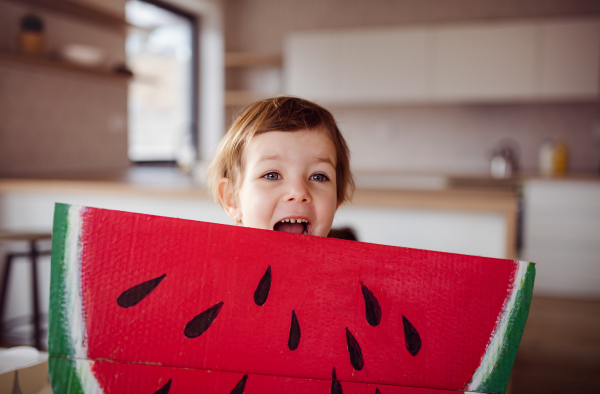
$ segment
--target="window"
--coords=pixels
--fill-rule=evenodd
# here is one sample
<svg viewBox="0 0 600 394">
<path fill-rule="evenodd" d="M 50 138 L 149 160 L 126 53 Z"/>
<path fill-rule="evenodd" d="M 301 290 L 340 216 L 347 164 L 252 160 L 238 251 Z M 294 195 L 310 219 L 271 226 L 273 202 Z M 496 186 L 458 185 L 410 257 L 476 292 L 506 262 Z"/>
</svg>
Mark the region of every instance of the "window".
<svg viewBox="0 0 600 394">
<path fill-rule="evenodd" d="M 192 165 L 196 155 L 197 137 L 197 25 L 195 17 L 164 3 L 153 0 L 129 0 L 126 4 L 126 17 L 128 22 L 137 27 L 129 30 L 126 43 L 127 62 L 134 74 L 134 78 L 130 85 L 128 102 L 129 158 L 136 162 L 176 162 L 184 166 Z"/>
</svg>

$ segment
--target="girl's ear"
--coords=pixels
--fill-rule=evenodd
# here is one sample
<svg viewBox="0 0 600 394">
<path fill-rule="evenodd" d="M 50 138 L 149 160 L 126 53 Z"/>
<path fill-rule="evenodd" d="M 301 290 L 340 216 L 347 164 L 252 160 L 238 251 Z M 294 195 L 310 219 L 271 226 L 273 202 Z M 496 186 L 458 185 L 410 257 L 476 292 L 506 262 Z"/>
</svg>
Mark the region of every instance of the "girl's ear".
<svg viewBox="0 0 600 394">
<path fill-rule="evenodd" d="M 241 213 L 239 209 L 235 192 L 231 181 L 227 178 L 223 178 L 219 181 L 218 188 L 218 192 L 220 201 L 226 213 L 233 221 L 238 222 L 241 220 Z"/>
</svg>

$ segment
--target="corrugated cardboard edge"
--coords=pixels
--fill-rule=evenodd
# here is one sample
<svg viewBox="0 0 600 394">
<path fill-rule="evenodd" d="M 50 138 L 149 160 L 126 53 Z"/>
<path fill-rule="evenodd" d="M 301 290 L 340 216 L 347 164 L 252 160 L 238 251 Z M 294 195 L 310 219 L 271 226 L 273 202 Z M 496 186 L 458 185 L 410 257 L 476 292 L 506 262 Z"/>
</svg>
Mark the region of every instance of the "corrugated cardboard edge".
<svg viewBox="0 0 600 394">
<path fill-rule="evenodd" d="M 493 334 L 485 354 L 471 381 L 465 388 L 467 391 L 490 393 L 504 393 L 507 388 L 510 376 L 520 343 L 528 315 L 531 301 L 536 270 L 533 263 L 517 261 L 518 266 L 516 271 L 512 289 L 508 297 L 501 317 Z"/>
<path fill-rule="evenodd" d="M 49 349 L 49 375 L 53 390 L 57 392 L 77 394 L 102 392 L 91 371 L 91 363 L 78 363 L 71 358 L 87 358 L 87 350 L 84 345 L 84 328 L 85 322 L 82 310 L 80 291 L 80 256 L 79 233 L 81 226 L 81 217 L 84 207 L 56 203 L 55 208 L 53 231 L 51 266 L 51 282 L 48 343 Z M 57 362 L 57 357 L 68 362 Z"/>
</svg>

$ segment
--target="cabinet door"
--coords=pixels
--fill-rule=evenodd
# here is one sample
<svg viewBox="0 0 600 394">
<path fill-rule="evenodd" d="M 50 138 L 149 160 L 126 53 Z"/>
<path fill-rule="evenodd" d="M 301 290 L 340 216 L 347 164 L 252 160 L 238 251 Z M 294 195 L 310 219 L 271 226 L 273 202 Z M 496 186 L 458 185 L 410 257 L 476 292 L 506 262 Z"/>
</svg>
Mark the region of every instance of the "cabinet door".
<svg viewBox="0 0 600 394">
<path fill-rule="evenodd" d="M 593 181 L 530 180 L 525 183 L 524 192 L 524 248 L 520 259 L 537 263 L 535 290 L 538 294 L 591 298 L 600 298 L 600 183 Z"/>
<path fill-rule="evenodd" d="M 433 33 L 424 29 L 384 29 L 372 31 L 356 31 L 345 34 L 335 65 L 336 73 L 339 78 L 338 101 L 350 103 L 364 103 L 369 104 L 411 102 L 419 102 L 432 99 L 433 89 L 432 80 L 433 62 Z"/>
<path fill-rule="evenodd" d="M 417 102 L 432 99 L 432 89 L 433 32 L 424 29 L 382 29 L 380 30 L 361 30 L 338 32 L 308 33 L 292 35 L 286 42 L 285 58 L 286 91 L 291 94 L 323 101 L 327 103 L 362 104 Z"/>
<path fill-rule="evenodd" d="M 336 214 L 334 227 L 350 227 L 354 229 L 360 241 L 381 244 L 480 256 L 499 258 L 506 258 L 507 242 L 507 224 L 506 219 L 503 215 L 492 212 L 465 212 L 455 211 L 373 207 L 348 205 L 340 208 Z"/>
<path fill-rule="evenodd" d="M 437 29 L 437 52 L 435 73 L 436 99 L 443 101 L 502 101 L 533 98 L 535 90 L 535 55 L 537 27 L 532 23 L 503 23 L 441 27 Z"/>
<path fill-rule="evenodd" d="M 291 35 L 285 42 L 284 51 L 284 90 L 290 94 L 313 100 L 320 100 L 330 98 L 336 94 L 337 84 L 335 78 L 335 60 L 337 56 L 336 52 L 339 48 L 339 36 L 329 33 L 304 33 Z"/>
<path fill-rule="evenodd" d="M 600 20 L 581 20 L 542 22 L 543 36 L 542 50 L 543 56 L 541 71 L 541 97 L 552 99 L 597 99 L 600 94 Z"/>
</svg>

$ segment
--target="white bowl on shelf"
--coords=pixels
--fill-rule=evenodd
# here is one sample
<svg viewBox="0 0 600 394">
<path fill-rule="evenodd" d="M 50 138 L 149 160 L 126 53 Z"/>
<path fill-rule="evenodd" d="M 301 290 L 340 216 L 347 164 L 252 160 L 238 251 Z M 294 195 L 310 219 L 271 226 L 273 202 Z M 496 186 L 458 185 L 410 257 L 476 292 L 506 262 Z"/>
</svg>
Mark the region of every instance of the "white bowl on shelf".
<svg viewBox="0 0 600 394">
<path fill-rule="evenodd" d="M 68 44 L 60 47 L 58 53 L 60 58 L 68 62 L 87 67 L 98 67 L 103 65 L 106 57 L 104 50 L 94 46 L 79 44 Z"/>
</svg>

